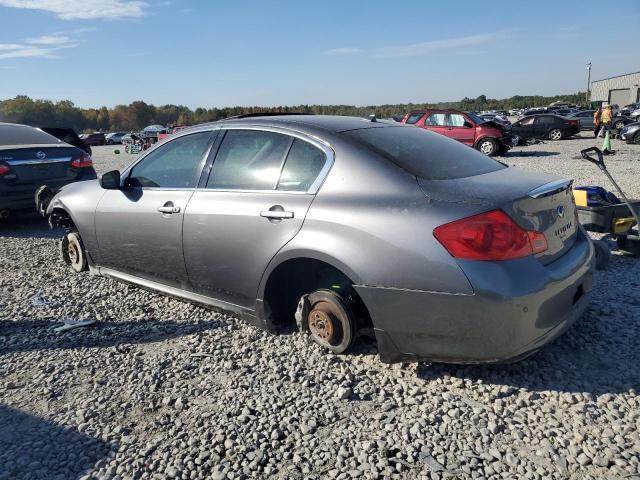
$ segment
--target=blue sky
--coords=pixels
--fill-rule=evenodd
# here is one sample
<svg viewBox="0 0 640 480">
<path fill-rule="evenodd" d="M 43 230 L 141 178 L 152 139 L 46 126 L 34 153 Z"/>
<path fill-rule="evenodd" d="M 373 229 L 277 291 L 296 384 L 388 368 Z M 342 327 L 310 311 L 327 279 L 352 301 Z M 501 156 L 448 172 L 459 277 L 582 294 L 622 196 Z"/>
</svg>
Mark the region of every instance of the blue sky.
<svg viewBox="0 0 640 480">
<path fill-rule="evenodd" d="M 640 2 L 630 0 L 617 13 L 603 1 L 467 1 L 289 0 L 185 0 L 163 1 L 93 0 L 0 0 L 0 99 L 22 94 L 35 98 L 68 99 L 83 107 L 111 106 L 140 99 L 157 105 L 169 103 L 199 106 L 326 104 L 371 104 L 457 100 L 480 95 L 501 98 L 517 94 L 553 94 L 574 92 L 586 88 L 586 62 L 593 62 L 592 79 L 640 70 L 637 35 L 640 22 Z"/>
</svg>

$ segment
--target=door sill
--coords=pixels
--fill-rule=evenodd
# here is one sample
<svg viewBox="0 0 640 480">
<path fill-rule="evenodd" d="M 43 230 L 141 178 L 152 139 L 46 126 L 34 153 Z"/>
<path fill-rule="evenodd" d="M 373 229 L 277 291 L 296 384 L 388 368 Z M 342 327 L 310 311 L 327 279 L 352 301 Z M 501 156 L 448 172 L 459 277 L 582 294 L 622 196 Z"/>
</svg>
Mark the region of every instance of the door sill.
<svg viewBox="0 0 640 480">
<path fill-rule="evenodd" d="M 193 303 L 199 304 L 208 307 L 234 313 L 251 322 L 256 324 L 256 319 L 255 312 L 251 309 L 196 293 L 173 287 L 164 284 L 125 273 L 106 267 L 94 267 L 98 274 L 112 278 L 173 297 Z"/>
</svg>

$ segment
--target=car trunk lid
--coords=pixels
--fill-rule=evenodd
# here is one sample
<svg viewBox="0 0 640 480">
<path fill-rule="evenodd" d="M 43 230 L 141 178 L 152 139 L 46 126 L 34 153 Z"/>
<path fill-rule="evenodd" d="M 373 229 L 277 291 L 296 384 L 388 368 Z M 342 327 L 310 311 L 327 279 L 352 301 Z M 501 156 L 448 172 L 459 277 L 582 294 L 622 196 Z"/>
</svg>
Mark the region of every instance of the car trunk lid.
<svg viewBox="0 0 640 480">
<path fill-rule="evenodd" d="M 572 181 L 544 174 L 529 172 L 515 168 L 508 168 L 485 174 L 463 178 L 437 181 L 418 179 L 419 184 L 426 195 L 434 201 L 453 203 L 466 207 L 465 212 L 472 210 L 475 214 L 500 208 L 525 230 L 541 232 L 545 235 L 548 246 L 546 251 L 536 255 L 543 264 L 551 262 L 564 254 L 575 242 L 578 228 L 575 205 L 571 189 Z"/>
<path fill-rule="evenodd" d="M 78 148 L 66 145 L 57 146 L 39 145 L 17 145 L 15 146 L 4 146 L 0 148 L 0 163 L 9 167 L 10 171 L 4 175 L 4 180 L 15 185 L 20 185 L 74 178 L 77 174 L 71 166 L 72 159 L 83 154 Z"/>
</svg>

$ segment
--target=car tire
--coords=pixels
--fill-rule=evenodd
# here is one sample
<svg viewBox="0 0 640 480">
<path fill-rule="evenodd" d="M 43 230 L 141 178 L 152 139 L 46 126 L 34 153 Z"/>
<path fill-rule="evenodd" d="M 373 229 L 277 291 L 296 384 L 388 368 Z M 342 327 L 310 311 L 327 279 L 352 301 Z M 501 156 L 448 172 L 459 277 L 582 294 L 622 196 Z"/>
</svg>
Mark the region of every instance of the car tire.
<svg viewBox="0 0 640 480">
<path fill-rule="evenodd" d="M 625 124 L 623 121 L 618 121 L 614 124 L 614 128 L 618 130 L 622 130 L 624 128 Z"/>
<path fill-rule="evenodd" d="M 71 267 L 75 272 L 79 273 L 88 269 L 87 256 L 83 243 L 80 236 L 77 232 L 70 232 L 62 239 L 60 246 L 62 258 L 64 262 L 71 266 Z"/>
<path fill-rule="evenodd" d="M 640 145 L 640 131 L 636 133 L 633 139 L 633 143 L 637 145 Z"/>
<path fill-rule="evenodd" d="M 115 143 L 114 141 L 110 140 L 109 139 L 106 143 L 108 144 L 106 145 L 114 145 Z"/>
<path fill-rule="evenodd" d="M 490 138 L 486 138 L 479 141 L 477 145 L 477 150 L 484 154 L 490 156 L 495 156 L 498 152 L 498 147 L 497 143 L 494 139 Z"/>
<path fill-rule="evenodd" d="M 602 240 L 594 240 L 593 242 L 595 253 L 596 270 L 605 270 L 608 266 L 611 256 L 611 252 L 606 242 Z"/>
<path fill-rule="evenodd" d="M 561 129 L 555 128 L 556 129 L 551 129 L 548 134 L 548 138 L 551 140 L 560 140 L 563 138 L 563 134 Z"/>
<path fill-rule="evenodd" d="M 352 344 L 355 337 L 355 321 L 352 313 L 346 301 L 335 291 L 324 289 L 319 289 L 308 295 L 308 312 L 306 316 L 305 328 L 314 342 L 336 354 L 340 354 L 346 352 Z"/>
</svg>

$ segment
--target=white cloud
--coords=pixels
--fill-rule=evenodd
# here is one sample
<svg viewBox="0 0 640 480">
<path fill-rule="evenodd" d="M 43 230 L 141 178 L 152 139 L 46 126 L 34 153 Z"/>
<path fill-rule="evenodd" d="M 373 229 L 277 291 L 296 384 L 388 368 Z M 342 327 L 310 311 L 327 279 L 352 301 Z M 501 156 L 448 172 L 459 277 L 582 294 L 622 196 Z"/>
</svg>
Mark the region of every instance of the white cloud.
<svg viewBox="0 0 640 480">
<path fill-rule="evenodd" d="M 22 43 L 0 44 L 0 59 L 37 57 L 54 58 L 61 58 L 55 53 L 59 50 L 77 47 L 78 44 L 69 37 L 61 32 L 55 34 L 26 39 Z"/>
<path fill-rule="evenodd" d="M 324 51 L 322 55 L 349 55 L 358 54 L 363 52 L 363 50 L 356 48 L 335 48 L 337 49 L 332 49 Z"/>
<path fill-rule="evenodd" d="M 27 9 L 47 11 L 55 14 L 60 18 L 65 20 L 82 19 L 113 19 L 135 17 L 139 17 L 145 14 L 144 9 L 148 6 L 146 2 L 135 0 L 0 0 L 0 6 Z"/>
<path fill-rule="evenodd" d="M 62 45 L 70 43 L 70 38 L 66 36 L 62 35 L 45 35 L 39 37 L 28 39 L 24 42 L 31 44 L 44 45 Z"/>
<path fill-rule="evenodd" d="M 505 37 L 504 33 L 489 33 L 463 37 L 459 37 L 440 40 L 401 45 L 380 47 L 367 49 L 355 48 L 339 48 L 323 51 L 322 55 L 365 55 L 373 57 L 409 57 L 426 55 L 435 51 L 447 49 L 456 49 L 484 44 L 496 41 Z"/>
<path fill-rule="evenodd" d="M 35 57 L 41 57 L 46 56 L 52 51 L 49 49 L 36 47 L 32 47 L 24 45 L 18 45 L 17 48 L 12 49 L 8 49 L 4 51 L 0 50 L 0 59 L 16 58 Z"/>
</svg>

